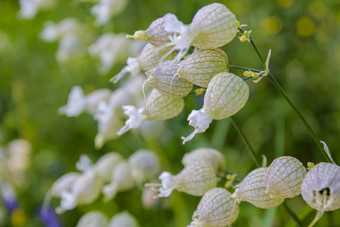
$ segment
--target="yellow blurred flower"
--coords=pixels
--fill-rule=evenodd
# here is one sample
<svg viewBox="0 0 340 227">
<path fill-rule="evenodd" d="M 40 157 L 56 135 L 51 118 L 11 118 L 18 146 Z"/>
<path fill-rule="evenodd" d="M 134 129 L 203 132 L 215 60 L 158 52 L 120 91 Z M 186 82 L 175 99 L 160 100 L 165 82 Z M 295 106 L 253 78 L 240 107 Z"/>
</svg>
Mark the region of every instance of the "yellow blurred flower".
<svg viewBox="0 0 340 227">
<path fill-rule="evenodd" d="M 26 215 L 22 209 L 17 209 L 13 211 L 11 217 L 11 222 L 13 227 L 21 227 L 25 226 L 26 221 L 27 219 Z"/>
<path fill-rule="evenodd" d="M 321 1 L 314 1 L 308 6 L 308 10 L 312 17 L 317 19 L 320 20 L 326 17 L 329 12 L 328 13 L 328 9 L 325 4 Z"/>
<path fill-rule="evenodd" d="M 273 35 L 279 32 L 282 28 L 282 23 L 280 19 L 280 18 L 273 16 L 274 17 L 269 17 L 265 19 L 262 23 L 262 27 L 264 31 L 268 34 Z"/>
<path fill-rule="evenodd" d="M 298 20 L 296 23 L 296 29 L 298 34 L 302 36 L 309 36 L 313 34 L 315 29 L 315 25 L 314 24 L 310 19 L 306 17 L 303 17 L 299 19 Z"/>
<path fill-rule="evenodd" d="M 293 0 L 276 0 L 278 4 L 282 7 L 287 8 L 291 6 L 293 2 Z"/>
</svg>

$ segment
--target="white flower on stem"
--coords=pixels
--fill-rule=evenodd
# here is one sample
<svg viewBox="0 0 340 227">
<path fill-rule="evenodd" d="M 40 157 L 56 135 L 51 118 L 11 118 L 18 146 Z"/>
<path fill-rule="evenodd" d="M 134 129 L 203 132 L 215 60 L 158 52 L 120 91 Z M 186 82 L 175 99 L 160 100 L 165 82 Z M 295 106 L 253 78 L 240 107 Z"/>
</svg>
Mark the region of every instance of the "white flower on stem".
<svg viewBox="0 0 340 227">
<path fill-rule="evenodd" d="M 52 196 L 56 197 L 60 197 L 62 192 L 66 191 L 68 192 L 71 190 L 72 186 L 78 177 L 82 176 L 81 175 L 80 173 L 72 172 L 71 172 L 62 176 L 55 181 L 52 186 L 51 189 Z"/>
<path fill-rule="evenodd" d="M 162 94 L 155 89 L 153 89 L 149 96 L 147 101 L 145 107 L 138 109 L 133 106 L 123 106 L 124 112 L 129 118 L 121 129 L 118 133 L 118 136 L 126 132 L 130 129 L 134 128 L 138 128 L 145 120 L 163 120 L 170 119 L 176 116 L 181 113 L 184 107 L 184 101 L 181 97 L 180 99 L 175 99 Z"/>
<path fill-rule="evenodd" d="M 81 87 L 77 86 L 73 86 L 71 91 L 68 97 L 68 100 L 66 105 L 59 108 L 59 112 L 60 114 L 64 114 L 69 117 L 72 117 L 77 116 L 83 112 L 85 108 L 86 104 L 86 100 Z"/>
<path fill-rule="evenodd" d="M 84 155 L 81 155 L 77 163 L 76 164 L 77 171 L 78 170 L 82 172 L 85 172 L 92 171 L 93 162 L 91 160 L 88 156 L 83 154 Z"/>
<path fill-rule="evenodd" d="M 248 99 L 249 93 L 249 89 L 247 84 L 239 77 L 231 73 L 223 72 L 214 76 L 211 80 L 206 91 L 204 99 L 204 103 L 202 109 L 198 110 L 193 110 L 188 118 L 189 124 L 195 128 L 193 133 L 192 133 L 187 137 L 182 137 L 184 143 L 191 140 L 197 133 L 201 133 L 206 131 L 213 119 L 218 120 L 226 118 L 231 116 L 235 114 L 243 108 Z"/>
<path fill-rule="evenodd" d="M 196 162 L 187 166 L 179 173 L 175 176 L 168 172 L 163 172 L 159 177 L 162 183 L 160 184 L 155 183 L 151 183 L 145 184 L 146 187 L 150 187 L 159 193 L 156 197 L 167 197 L 171 194 L 174 189 L 191 195 L 200 196 L 210 189 L 215 187 L 217 183 L 217 179 L 213 167 L 209 164 L 205 162 Z"/>
</svg>

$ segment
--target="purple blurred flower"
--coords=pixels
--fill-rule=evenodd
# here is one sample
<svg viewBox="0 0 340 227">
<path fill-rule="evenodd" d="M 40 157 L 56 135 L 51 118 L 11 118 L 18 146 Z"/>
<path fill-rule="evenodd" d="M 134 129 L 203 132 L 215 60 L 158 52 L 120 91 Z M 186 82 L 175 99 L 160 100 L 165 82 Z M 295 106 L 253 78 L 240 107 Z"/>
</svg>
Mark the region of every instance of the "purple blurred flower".
<svg viewBox="0 0 340 227">
<path fill-rule="evenodd" d="M 64 226 L 60 221 L 57 214 L 55 213 L 54 209 L 48 206 L 46 207 L 40 207 L 38 211 L 38 215 L 40 220 L 43 222 L 45 227 L 62 227 Z"/>
<path fill-rule="evenodd" d="M 11 212 L 18 208 L 17 200 L 13 187 L 9 184 L 5 182 L 4 182 L 1 187 L 1 194 L 3 201 L 3 202 L 9 211 Z"/>
</svg>

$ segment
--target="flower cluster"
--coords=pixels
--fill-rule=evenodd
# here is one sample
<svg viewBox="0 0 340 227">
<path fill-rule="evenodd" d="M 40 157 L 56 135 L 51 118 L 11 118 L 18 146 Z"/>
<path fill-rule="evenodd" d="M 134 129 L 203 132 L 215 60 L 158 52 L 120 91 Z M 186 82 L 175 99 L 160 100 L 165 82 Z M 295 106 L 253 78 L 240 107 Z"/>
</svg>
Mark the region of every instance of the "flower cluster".
<svg viewBox="0 0 340 227">
<path fill-rule="evenodd" d="M 129 190 L 136 185 L 152 179 L 160 172 L 160 162 L 157 156 L 150 150 L 138 150 L 126 160 L 117 152 L 111 152 L 104 155 L 94 164 L 92 162 L 86 155 L 82 155 L 76 165 L 77 169 L 82 172 L 70 172 L 60 177 L 52 186 L 50 192 L 46 197 L 48 200 L 50 196 L 61 198 L 60 205 L 57 209 L 58 213 L 73 209 L 78 205 L 90 204 L 96 200 L 102 192 L 106 201 L 113 199 L 118 192 Z"/>
<path fill-rule="evenodd" d="M 184 25 L 174 14 L 169 14 L 157 19 L 144 31 L 136 31 L 133 36 L 127 36 L 139 40 L 145 40 L 149 42 L 137 58 L 129 58 L 126 67 L 111 80 L 116 83 L 128 72 L 134 75 L 143 70 L 147 76 L 146 83 L 154 88 L 144 106 L 138 109 L 131 106 L 123 106 L 124 111 L 129 117 L 124 126 L 117 134 L 121 134 L 130 129 L 139 127 L 144 120 L 161 120 L 175 117 L 182 111 L 184 104 L 183 97 L 187 96 L 195 85 L 206 89 L 203 107 L 199 110 L 193 110 L 188 118 L 189 124 L 195 128 L 193 133 L 186 137 L 182 137 L 184 143 L 191 140 L 198 133 L 205 132 L 212 121 L 226 118 L 235 114 L 245 105 L 249 95 L 249 89 L 247 85 L 240 77 L 228 72 L 228 58 L 225 52 L 219 48 L 230 42 L 237 35 L 239 23 L 233 13 L 225 6 L 219 3 L 214 3 L 201 8 L 195 15 L 190 25 Z M 191 45 L 195 48 L 194 52 L 185 57 Z"/>
</svg>

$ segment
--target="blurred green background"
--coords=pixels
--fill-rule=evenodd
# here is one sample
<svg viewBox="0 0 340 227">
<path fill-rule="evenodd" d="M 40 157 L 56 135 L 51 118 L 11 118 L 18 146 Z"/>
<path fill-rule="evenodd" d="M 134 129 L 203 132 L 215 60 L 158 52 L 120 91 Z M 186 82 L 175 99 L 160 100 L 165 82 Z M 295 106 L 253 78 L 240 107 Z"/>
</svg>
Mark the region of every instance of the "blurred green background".
<svg viewBox="0 0 340 227">
<path fill-rule="evenodd" d="M 192 109 L 200 108 L 200 98 L 193 95 L 187 97 L 185 111 L 177 117 L 166 122 L 166 127 L 171 133 L 161 140 L 150 137 L 144 137 L 136 131 L 129 132 L 118 138 L 108 142 L 99 151 L 94 148 L 94 140 L 97 130 L 96 122 L 86 113 L 74 118 L 68 118 L 58 114 L 58 108 L 66 103 L 71 86 L 80 85 L 86 94 L 98 88 L 117 89 L 108 80 L 123 67 L 123 63 L 115 65 L 110 72 L 103 76 L 98 73 L 99 60 L 87 55 L 82 56 L 60 65 L 54 56 L 59 43 L 47 43 L 39 38 L 44 22 L 48 20 L 58 22 L 67 17 L 75 17 L 90 28 L 93 43 L 102 33 L 109 32 L 132 34 L 135 30 L 146 29 L 152 21 L 168 12 L 176 14 L 179 19 L 188 25 L 199 8 L 214 2 L 223 3 L 234 13 L 242 24 L 246 24 L 263 57 L 272 48 L 271 71 L 307 119 L 319 137 L 327 143 L 336 162 L 340 164 L 340 63 L 340 2 L 335 0 L 275 0 L 271 1 L 231 0 L 222 1 L 198 0 L 130 0 L 123 11 L 111 19 L 109 23 L 101 27 L 94 25 L 94 18 L 90 11 L 93 3 L 61 0 L 50 10 L 38 12 L 35 18 L 28 20 L 18 19 L 19 3 L 13 0 L 0 0 L 0 145 L 4 146 L 13 139 L 24 138 L 32 142 L 32 155 L 24 184 L 16 190 L 21 214 L 17 216 L 7 213 L 0 226 L 44 226 L 38 219 L 36 212 L 49 188 L 56 179 L 67 172 L 75 171 L 75 163 L 81 154 L 86 154 L 94 161 L 107 152 L 118 151 L 126 158 L 136 150 L 142 148 L 149 148 L 162 155 L 163 169 L 175 173 L 183 168 L 181 161 L 184 154 L 196 148 L 206 146 L 218 149 L 226 156 L 227 170 L 244 175 L 255 168 L 246 147 L 228 119 L 213 122 L 208 130 L 183 146 L 179 135 L 188 135 L 192 129 L 187 123 L 186 118 Z M 311 162 L 317 163 L 325 160 L 297 115 L 288 105 L 268 79 L 264 79 L 259 83 L 247 82 L 251 90 L 248 104 L 233 118 L 241 127 L 261 159 L 261 155 L 266 155 L 269 164 L 274 158 L 284 155 L 294 156 L 304 163 Z M 151 209 L 145 209 L 141 204 L 141 190 L 136 188 L 122 193 L 109 203 L 103 203 L 101 198 L 91 205 L 81 206 L 60 216 L 65 226 L 75 226 L 82 214 L 94 209 L 102 211 L 109 216 L 126 209 L 137 218 L 141 226 L 187 226 L 200 198 L 174 192 L 171 196 L 171 204 L 168 208 L 161 204 Z M 269 210 L 258 209 L 246 203 L 241 203 L 239 216 L 233 226 L 296 226 L 283 206 Z M 261 69 L 261 64 L 249 42 L 241 43 L 236 39 L 224 47 L 231 64 Z M 300 196 L 286 201 L 305 223 L 310 223 L 315 213 L 304 203 Z M 340 226 L 340 210 L 324 214 L 316 226 Z M 230 71 L 241 76 L 243 70 L 231 69 Z M 56 206 L 59 201 L 55 198 L 51 205 Z"/>
</svg>

